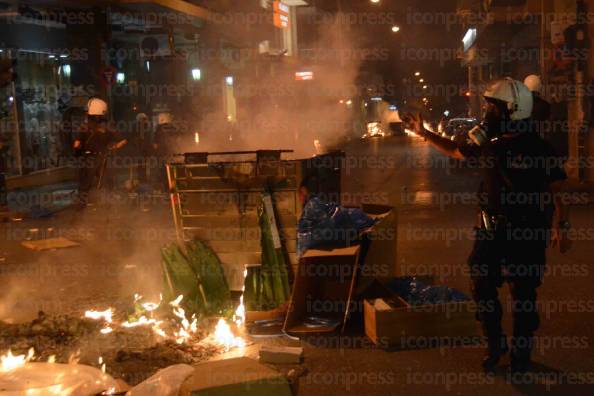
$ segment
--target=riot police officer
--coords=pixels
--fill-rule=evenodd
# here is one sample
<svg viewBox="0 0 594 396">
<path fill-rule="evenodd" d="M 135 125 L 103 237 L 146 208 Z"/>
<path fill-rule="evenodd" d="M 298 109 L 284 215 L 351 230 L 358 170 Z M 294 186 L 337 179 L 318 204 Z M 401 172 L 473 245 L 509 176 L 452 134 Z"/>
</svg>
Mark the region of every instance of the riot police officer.
<svg viewBox="0 0 594 396">
<path fill-rule="evenodd" d="M 479 207 L 474 245 L 468 260 L 472 285 L 473 297 L 477 305 L 477 318 L 481 323 L 488 346 L 482 365 L 486 371 L 492 370 L 509 348 L 501 323 L 503 311 L 498 296 L 498 290 L 505 281 L 509 282 L 512 298 L 513 328 L 511 366 L 512 372 L 524 372 L 530 367 L 534 333 L 540 325 L 537 307 L 537 289 L 541 283 L 545 267 L 545 249 L 552 242 L 564 252 L 571 246 L 566 234 L 569 227 L 568 213 L 559 196 L 566 176 L 563 167 L 551 146 L 534 131 L 532 122 L 533 96 L 523 83 L 507 77 L 490 85 L 484 94 L 486 104 L 483 122 L 469 132 L 467 141 L 460 144 L 425 130 L 420 116 L 407 115 L 407 126 L 427 139 L 433 146 L 450 157 L 461 159 L 475 159 L 483 175 L 478 196 Z"/>
<path fill-rule="evenodd" d="M 124 146 L 127 142 L 116 130 L 109 125 L 107 117 L 108 107 L 106 102 L 98 98 L 91 98 L 87 105 L 87 122 L 81 126 L 78 137 L 73 141 L 73 146 L 78 154 L 79 176 L 79 191 L 78 200 L 81 207 L 87 206 L 89 198 L 89 193 L 93 187 L 100 187 L 105 181 L 105 173 L 108 165 L 107 160 L 111 151 L 117 150 Z"/>
</svg>

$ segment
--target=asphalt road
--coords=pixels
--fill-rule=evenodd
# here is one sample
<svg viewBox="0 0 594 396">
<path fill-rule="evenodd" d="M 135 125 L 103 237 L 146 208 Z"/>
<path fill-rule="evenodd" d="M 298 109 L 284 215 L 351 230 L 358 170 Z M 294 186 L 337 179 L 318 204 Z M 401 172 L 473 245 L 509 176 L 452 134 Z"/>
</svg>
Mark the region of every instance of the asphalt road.
<svg viewBox="0 0 594 396">
<path fill-rule="evenodd" d="M 347 336 L 316 339 L 304 342 L 306 375 L 301 378 L 299 385 L 301 395 L 400 395 L 423 394 L 502 395 L 585 394 L 594 384 L 594 313 L 592 261 L 594 246 L 592 242 L 594 211 L 590 205 L 572 208 L 573 224 L 582 234 L 568 255 L 550 252 L 548 272 L 539 293 L 544 313 L 535 356 L 538 371 L 521 383 L 513 383 L 506 375 L 506 360 L 496 376 L 486 376 L 478 369 L 483 350 L 475 345 L 393 351 L 377 349 L 363 335 L 362 326 L 354 323 Z M 160 245 L 175 239 L 167 202 L 153 202 L 148 212 L 115 203 L 109 210 L 91 208 L 82 212 L 68 211 L 50 219 L 0 224 L 0 319 L 18 321 L 33 318 L 39 309 L 51 313 L 79 313 L 90 308 L 104 308 L 137 292 L 147 295 L 154 294 L 160 283 L 158 259 Z M 478 173 L 449 162 L 419 139 L 402 137 L 352 142 L 345 147 L 348 157 L 343 184 L 343 203 L 352 205 L 363 201 L 392 205 L 398 209 L 398 274 L 432 275 L 436 281 L 470 293 L 465 261 L 472 243 L 470 234 L 475 215 L 472 197 L 478 185 Z M 81 241 L 81 248 L 36 252 L 21 247 L 20 242 L 35 228 Z M 511 333 L 509 311 L 505 316 L 506 331 Z M 509 302 L 505 286 L 500 293 L 505 303 Z"/>
</svg>

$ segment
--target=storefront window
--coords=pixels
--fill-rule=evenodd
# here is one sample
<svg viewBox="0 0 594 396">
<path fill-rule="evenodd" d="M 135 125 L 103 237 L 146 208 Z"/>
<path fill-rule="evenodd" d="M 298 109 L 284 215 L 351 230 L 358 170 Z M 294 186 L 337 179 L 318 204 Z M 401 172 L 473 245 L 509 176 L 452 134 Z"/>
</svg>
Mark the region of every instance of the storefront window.
<svg viewBox="0 0 594 396">
<path fill-rule="evenodd" d="M 0 175 L 10 176 L 20 174 L 20 159 L 18 142 L 18 120 L 16 110 L 15 92 L 13 83 L 9 83 L 0 89 Z M 7 57 L 2 60 L 11 59 L 7 51 L 3 51 L 2 55 Z"/>
<path fill-rule="evenodd" d="M 22 129 L 20 133 L 21 140 L 22 162 L 23 169 L 25 173 L 56 167 L 60 165 L 60 160 L 64 154 L 64 146 L 60 135 L 61 115 L 59 110 L 60 86 L 60 66 L 58 61 L 52 61 L 51 55 L 39 54 L 33 56 L 21 57 L 17 65 L 17 73 L 19 77 L 17 88 L 19 93 L 17 105 L 20 109 L 19 116 Z"/>
</svg>

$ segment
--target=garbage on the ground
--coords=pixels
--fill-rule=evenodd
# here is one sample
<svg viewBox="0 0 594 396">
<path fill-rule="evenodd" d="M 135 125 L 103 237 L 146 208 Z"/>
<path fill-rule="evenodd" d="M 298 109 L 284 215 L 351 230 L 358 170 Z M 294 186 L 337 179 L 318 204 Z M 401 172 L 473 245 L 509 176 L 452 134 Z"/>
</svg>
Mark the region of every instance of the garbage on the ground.
<svg viewBox="0 0 594 396">
<path fill-rule="evenodd" d="M 333 203 L 324 202 L 319 197 L 313 197 L 306 204 L 298 224 L 297 237 L 297 254 L 301 257 L 306 250 L 315 248 L 330 247 L 342 247 L 349 246 L 353 243 L 358 240 L 359 236 L 362 231 L 371 227 L 375 224 L 376 220 L 366 214 L 362 209 L 356 208 L 345 208 Z"/>
<path fill-rule="evenodd" d="M 43 363 L 24 363 L 12 369 L 6 370 L 0 370 L 0 395 L 13 396 L 42 396 L 49 395 L 72 396 L 93 396 L 106 391 L 114 393 L 118 391 L 118 383 L 110 376 L 98 369 L 90 366 L 75 364 Z"/>
<path fill-rule="evenodd" d="M 259 225 L 261 233 L 261 266 L 248 267 L 245 281 L 244 302 L 248 311 L 265 311 L 274 309 L 285 303 L 289 297 L 290 293 L 287 265 L 283 248 L 280 238 L 274 209 L 270 194 L 264 193 L 262 197 L 262 201 L 258 211 Z"/>
<path fill-rule="evenodd" d="M 249 358 L 242 357 L 231 359 L 207 362 L 196 366 L 193 373 L 182 385 L 179 394 L 181 396 L 211 396 L 218 395 L 267 396 L 291 396 L 291 389 L 287 378 L 280 373 Z"/>
<path fill-rule="evenodd" d="M 264 338 L 277 337 L 284 336 L 282 329 L 284 322 L 284 317 L 280 317 L 275 319 L 255 321 L 247 324 L 247 330 L 249 335 L 253 338 Z"/>
<path fill-rule="evenodd" d="M 29 249 L 39 251 L 66 248 L 75 247 L 79 246 L 79 243 L 70 240 L 63 237 L 57 237 L 55 238 L 51 238 L 34 240 L 22 241 L 21 245 Z"/>
<path fill-rule="evenodd" d="M 194 367 L 184 364 L 177 364 L 160 370 L 155 374 L 143 382 L 129 390 L 126 396 L 178 396 L 180 388 L 183 383 L 194 371 Z"/>
<path fill-rule="evenodd" d="M 223 311 L 231 308 L 230 293 L 220 261 L 214 252 L 202 242 L 196 240 L 186 243 L 185 253 L 175 244 L 161 249 L 163 274 L 164 278 L 163 298 L 167 301 L 173 301 L 180 295 L 184 296 L 182 303 L 189 314 L 219 314 Z"/>
<path fill-rule="evenodd" d="M 278 364 L 297 364 L 301 363 L 303 356 L 303 347 L 274 346 L 262 345 L 259 352 L 259 361 L 263 363 Z"/>
<path fill-rule="evenodd" d="M 405 349 L 416 348 L 427 348 L 444 342 L 473 343 L 478 341 L 480 332 L 475 317 L 476 309 L 473 302 L 464 294 L 456 290 L 443 285 L 431 285 L 421 281 L 415 277 L 393 278 L 382 284 L 384 290 L 387 295 L 383 297 L 364 299 L 364 310 L 365 334 L 380 347 L 398 346 Z"/>
<path fill-rule="evenodd" d="M 391 280 L 385 285 L 411 305 L 416 306 L 432 304 L 443 304 L 453 302 L 471 301 L 469 297 L 457 290 L 444 285 L 430 285 L 422 281 L 415 277 L 399 277 Z"/>
<path fill-rule="evenodd" d="M 306 317 L 303 323 L 306 327 L 311 328 L 335 327 L 340 324 L 340 320 L 328 318 L 312 316 L 308 316 L 310 317 Z"/>
</svg>

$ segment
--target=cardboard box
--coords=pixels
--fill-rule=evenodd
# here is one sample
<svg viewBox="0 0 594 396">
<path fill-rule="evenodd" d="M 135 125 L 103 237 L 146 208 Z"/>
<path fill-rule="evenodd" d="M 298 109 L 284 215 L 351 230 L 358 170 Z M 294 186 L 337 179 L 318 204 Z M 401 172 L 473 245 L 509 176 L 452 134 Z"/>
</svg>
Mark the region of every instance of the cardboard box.
<svg viewBox="0 0 594 396">
<path fill-rule="evenodd" d="M 379 221 L 361 235 L 363 243 L 345 248 L 311 249 L 304 253 L 298 264 L 284 329 L 287 333 L 295 335 L 318 333 L 329 333 L 338 330 L 344 330 L 351 306 L 351 302 L 370 286 L 379 275 L 386 277 L 396 275 L 396 225 L 397 221 L 395 208 L 383 205 L 363 204 L 361 209 Z M 337 325 L 320 326 L 312 327 L 305 324 L 309 317 L 326 319 L 335 322 Z"/>
<path fill-rule="evenodd" d="M 397 212 L 395 207 L 390 206 L 364 203 L 360 208 L 366 213 L 379 221 L 367 232 L 367 237 L 370 242 L 368 250 L 362 253 L 364 262 L 361 272 L 359 283 L 366 282 L 378 277 L 385 278 L 397 276 L 398 271 L 397 264 Z"/>
<path fill-rule="evenodd" d="M 406 349 L 429 347 L 445 340 L 467 343 L 479 341 L 481 332 L 475 317 L 475 305 L 473 301 L 456 302 L 441 304 L 417 306 L 412 306 L 398 296 L 385 299 L 369 299 L 364 301 L 365 334 L 377 345 L 381 347 L 398 347 Z M 391 309 L 385 309 L 385 302 L 390 303 Z"/>
<path fill-rule="evenodd" d="M 299 262 L 299 266 L 295 276 L 288 312 L 285 320 L 284 329 L 287 333 L 296 335 L 318 333 L 329 333 L 343 329 L 347 319 L 359 262 L 360 245 L 326 250 L 309 250 L 304 253 Z M 333 325 L 311 327 L 305 324 L 310 317 L 322 318 L 331 321 Z"/>
<path fill-rule="evenodd" d="M 276 371 L 245 357 L 232 359 L 208 362 L 196 366 L 194 373 L 182 384 L 179 395 L 184 396 L 292 396 L 291 389 L 286 378 Z"/>
</svg>

